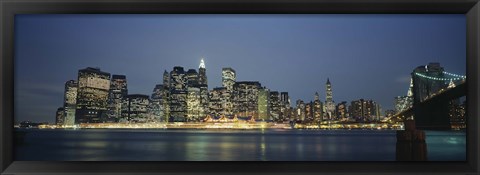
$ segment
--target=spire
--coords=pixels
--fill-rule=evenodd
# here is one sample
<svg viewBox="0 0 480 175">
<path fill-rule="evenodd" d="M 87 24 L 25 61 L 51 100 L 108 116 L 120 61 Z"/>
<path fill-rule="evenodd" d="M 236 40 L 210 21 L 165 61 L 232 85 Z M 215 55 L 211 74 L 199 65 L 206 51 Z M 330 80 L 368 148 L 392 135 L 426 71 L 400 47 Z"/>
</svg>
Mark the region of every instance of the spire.
<svg viewBox="0 0 480 175">
<path fill-rule="evenodd" d="M 455 85 L 452 80 L 451 78 L 449 84 L 447 88 L 454 88 L 455 86 Z"/>
<path fill-rule="evenodd" d="M 413 90 L 412 92 L 413 86 L 413 79 L 411 78 L 409 89 L 407 93 L 408 98 L 409 97 L 412 97 L 413 95 Z"/>
<path fill-rule="evenodd" d="M 327 84 L 331 84 L 329 80 L 329 78 L 327 78 Z"/>
<path fill-rule="evenodd" d="M 201 58 L 201 62 L 200 63 L 199 68 L 204 68 L 205 70 L 205 65 L 204 60 L 205 59 Z"/>
</svg>

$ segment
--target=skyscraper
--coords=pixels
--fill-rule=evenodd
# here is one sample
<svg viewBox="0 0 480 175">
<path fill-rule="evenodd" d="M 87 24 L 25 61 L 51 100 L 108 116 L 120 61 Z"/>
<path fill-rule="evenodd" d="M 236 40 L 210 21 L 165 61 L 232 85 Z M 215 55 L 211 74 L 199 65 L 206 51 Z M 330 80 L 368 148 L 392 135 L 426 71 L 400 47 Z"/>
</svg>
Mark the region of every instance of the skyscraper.
<svg viewBox="0 0 480 175">
<path fill-rule="evenodd" d="M 197 122 L 201 120 L 202 119 L 200 115 L 201 114 L 200 97 L 200 88 L 196 87 L 188 87 L 187 92 L 188 92 L 187 97 L 187 116 L 186 121 L 192 121 Z"/>
<path fill-rule="evenodd" d="M 206 73 L 206 69 L 204 60 L 202 57 L 199 67 L 199 84 L 202 85 L 207 85 L 208 83 Z"/>
<path fill-rule="evenodd" d="M 165 70 L 163 74 L 163 85 L 162 94 L 163 100 L 162 104 L 163 108 L 162 116 L 163 114 L 163 119 L 160 120 L 163 121 L 168 122 L 170 118 L 170 81 L 170 77 L 169 73 Z"/>
<path fill-rule="evenodd" d="M 64 118 L 65 120 L 64 116 L 65 118 L 64 113 L 64 109 L 65 108 L 61 107 L 57 109 L 56 114 L 56 121 L 55 119 L 56 125 L 64 125 Z"/>
<path fill-rule="evenodd" d="M 316 92 L 314 98 L 313 105 L 313 109 L 314 121 L 317 122 L 322 122 L 323 116 L 323 111 L 322 107 L 323 109 L 322 102 L 320 100 L 318 92 Z"/>
<path fill-rule="evenodd" d="M 311 100 L 310 102 L 305 104 L 305 121 L 308 122 L 312 122 L 313 120 L 313 103 Z"/>
<path fill-rule="evenodd" d="M 128 122 L 136 123 L 140 123 L 151 122 L 152 118 L 151 118 L 147 115 L 149 103 L 149 99 L 148 95 L 138 94 L 130 94 L 125 97 L 122 101 L 122 115 L 126 118 Z"/>
<path fill-rule="evenodd" d="M 235 70 L 234 70 L 231 68 L 222 68 L 222 83 L 223 87 L 225 87 L 227 92 L 226 95 L 227 95 L 225 101 L 226 102 L 225 107 L 226 107 L 225 110 L 227 115 L 232 115 L 233 109 L 233 87 L 235 83 L 236 79 L 236 75 Z"/>
<path fill-rule="evenodd" d="M 261 84 L 259 82 L 255 81 L 243 81 L 239 82 L 234 83 L 234 114 L 236 114 L 240 116 L 253 116 L 254 118 L 258 118 L 258 93 L 261 88 Z"/>
<path fill-rule="evenodd" d="M 305 105 L 304 101 L 299 99 L 299 100 L 296 101 L 296 108 L 295 110 L 296 114 L 296 118 L 294 119 L 304 121 L 305 119 Z"/>
<path fill-rule="evenodd" d="M 348 106 L 346 101 L 344 101 L 342 102 L 338 104 L 337 103 L 336 110 L 337 118 L 338 120 L 343 121 L 347 120 L 349 116 L 348 111 Z"/>
<path fill-rule="evenodd" d="M 325 108 L 325 112 L 327 119 L 333 119 L 331 118 L 335 116 L 335 102 L 333 101 L 333 97 L 332 88 L 331 84 L 328 78 L 327 77 L 326 88 L 326 95 Z"/>
<path fill-rule="evenodd" d="M 225 101 L 227 92 L 226 88 L 222 87 L 219 87 L 212 89 L 209 94 L 209 114 L 214 116 L 215 117 L 226 115 L 225 106 Z"/>
<path fill-rule="evenodd" d="M 124 75 L 112 75 L 112 77 L 110 83 L 109 97 L 108 104 L 108 113 L 106 121 L 111 122 L 117 122 L 120 120 L 121 114 L 121 110 L 122 100 L 128 93 L 126 76 Z"/>
<path fill-rule="evenodd" d="M 280 110 L 281 114 L 280 116 L 281 120 L 290 120 L 290 114 L 292 113 L 290 109 L 291 109 L 291 105 L 290 100 L 288 93 L 289 92 L 281 92 L 280 95 L 280 106 L 281 104 Z"/>
<path fill-rule="evenodd" d="M 269 101 L 270 111 L 270 115 L 273 120 L 278 121 L 280 118 L 281 109 L 280 98 L 280 93 L 279 95 L 278 91 L 271 91 L 269 95 Z"/>
<path fill-rule="evenodd" d="M 158 122 L 162 122 L 165 121 L 163 104 L 164 102 L 164 86 L 161 84 L 157 84 L 153 90 L 150 100 L 149 105 L 149 115 L 151 115 L 154 119 L 154 121 Z"/>
<path fill-rule="evenodd" d="M 196 70 L 194 69 L 189 69 L 186 73 L 186 79 L 187 87 L 198 87 L 199 83 L 199 76 Z"/>
<path fill-rule="evenodd" d="M 350 114 L 355 120 L 359 122 L 370 121 L 374 120 L 377 116 L 377 103 L 372 100 L 368 100 L 360 99 L 351 102 L 351 107 Z"/>
<path fill-rule="evenodd" d="M 103 122 L 102 119 L 105 118 L 108 105 L 107 105 L 110 86 L 110 73 L 102 72 L 99 68 L 95 68 L 87 67 L 89 68 L 82 69 L 78 71 L 78 81 L 77 104 L 76 115 L 75 119 L 75 123 L 96 123 Z"/>
<path fill-rule="evenodd" d="M 268 89 L 264 87 L 264 88 L 259 89 L 258 96 L 258 102 L 257 100 L 258 108 L 258 119 L 265 121 L 270 120 L 270 114 L 269 95 L 269 89 Z"/>
<path fill-rule="evenodd" d="M 203 57 L 200 62 L 199 68 L 198 79 L 198 80 L 200 91 L 200 115 L 202 118 L 207 116 L 205 115 L 209 113 L 209 97 L 208 84 L 207 80 L 205 63 Z"/>
<path fill-rule="evenodd" d="M 64 119 L 65 117 L 64 124 L 72 127 L 75 123 L 75 115 L 77 99 L 77 95 L 78 85 L 77 81 L 73 80 L 70 80 L 65 83 L 64 100 Z"/>
<path fill-rule="evenodd" d="M 169 103 L 170 111 L 170 121 L 176 121 L 181 122 L 186 120 L 187 112 L 187 83 L 184 70 L 183 67 L 177 66 L 176 65 L 170 73 L 170 99 Z"/>
</svg>

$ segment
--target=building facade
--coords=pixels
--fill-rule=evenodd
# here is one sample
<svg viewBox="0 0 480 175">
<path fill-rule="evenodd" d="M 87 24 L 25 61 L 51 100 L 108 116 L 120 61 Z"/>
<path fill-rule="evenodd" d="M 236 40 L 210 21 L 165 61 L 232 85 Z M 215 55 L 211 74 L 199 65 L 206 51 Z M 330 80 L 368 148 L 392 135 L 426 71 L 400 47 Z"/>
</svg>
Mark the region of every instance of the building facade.
<svg viewBox="0 0 480 175">
<path fill-rule="evenodd" d="M 176 122 L 182 122 L 186 121 L 187 113 L 187 81 L 183 67 L 177 66 L 176 65 L 170 73 L 170 95 L 169 102 L 170 112 L 169 110 L 170 117 L 169 121 Z"/>
<path fill-rule="evenodd" d="M 121 120 L 121 107 L 123 98 L 128 94 L 127 83 L 126 76 L 124 75 L 112 75 L 111 81 L 110 82 L 110 86 L 108 104 L 108 110 L 106 122 L 117 122 Z"/>
<path fill-rule="evenodd" d="M 153 118 L 152 118 L 148 115 L 149 97 L 148 95 L 138 94 L 129 94 L 123 99 L 122 103 L 122 115 L 126 118 L 129 123 L 140 123 L 153 122 Z"/>
<path fill-rule="evenodd" d="M 187 116 L 186 121 L 189 122 L 198 122 L 202 120 L 203 118 L 201 115 L 201 110 L 200 99 L 201 101 L 200 94 L 200 88 L 196 87 L 188 87 L 187 92 L 188 92 L 187 97 Z"/>
<path fill-rule="evenodd" d="M 222 87 L 219 87 L 212 89 L 209 94 L 209 100 L 210 98 L 209 105 L 209 114 L 215 117 L 223 116 L 226 115 L 226 99 L 228 95 L 226 94 L 228 93 L 226 88 Z"/>
<path fill-rule="evenodd" d="M 278 91 L 271 91 L 269 95 L 269 99 L 270 113 L 271 118 L 275 121 L 279 121 L 280 120 L 281 108 L 280 99 L 280 95 Z"/>
<path fill-rule="evenodd" d="M 56 119 L 55 121 L 56 125 L 64 125 L 65 116 L 64 115 L 64 109 L 65 108 L 61 107 L 57 109 L 56 114 Z"/>
<path fill-rule="evenodd" d="M 357 121 L 357 122 L 361 122 L 374 121 L 377 116 L 377 103 L 372 100 L 368 100 L 360 99 L 351 102 L 351 106 L 350 113 L 351 117 Z"/>
<path fill-rule="evenodd" d="M 234 83 L 234 114 L 238 115 L 239 116 L 253 116 L 256 120 L 258 117 L 258 93 L 261 88 L 261 84 L 259 82 L 253 81 L 243 81 L 239 82 Z"/>
<path fill-rule="evenodd" d="M 78 85 L 77 81 L 73 80 L 70 80 L 65 83 L 64 100 L 64 118 L 65 116 L 64 124 L 69 126 L 73 126 L 75 123 L 75 115 L 77 99 L 77 95 Z"/>
<path fill-rule="evenodd" d="M 108 104 L 108 99 L 110 87 L 110 73 L 102 72 L 99 68 L 95 68 L 87 67 L 89 68 L 82 69 L 78 71 L 78 83 L 77 102 L 75 116 L 75 123 L 99 123 L 104 122 L 104 118 L 106 117 Z"/>
<path fill-rule="evenodd" d="M 164 112 L 163 104 L 164 102 L 164 95 L 163 90 L 164 92 L 164 86 L 161 84 L 157 84 L 154 88 L 151 96 L 150 99 L 148 111 L 148 114 L 153 118 L 155 122 L 165 122 L 165 117 L 163 116 Z"/>
<path fill-rule="evenodd" d="M 200 116 L 204 118 L 209 112 L 209 94 L 207 78 L 206 73 L 205 63 L 203 58 L 202 57 L 199 67 L 199 72 L 198 77 L 200 92 L 200 105 L 201 107 Z"/>
<path fill-rule="evenodd" d="M 326 94 L 325 109 L 324 107 L 325 112 L 324 119 L 330 120 L 335 117 L 335 103 L 333 100 L 333 96 L 332 87 L 330 82 L 328 78 L 327 77 L 326 88 Z"/>
<path fill-rule="evenodd" d="M 260 120 L 267 121 L 271 119 L 270 116 L 270 106 L 269 101 L 270 93 L 269 89 L 265 88 L 261 88 L 258 93 L 258 102 L 257 100 L 258 108 L 258 119 Z"/>
<path fill-rule="evenodd" d="M 226 102 L 225 106 L 225 110 L 227 115 L 232 115 L 233 113 L 233 87 L 235 83 L 236 79 L 236 74 L 235 70 L 229 67 L 227 68 L 222 68 L 222 84 L 225 89 L 226 87 L 227 92 L 228 92 L 225 100 Z"/>
<path fill-rule="evenodd" d="M 318 92 L 316 92 L 314 96 L 313 106 L 313 110 L 314 120 L 316 122 L 322 122 L 323 120 L 323 105 L 320 99 Z"/>
</svg>

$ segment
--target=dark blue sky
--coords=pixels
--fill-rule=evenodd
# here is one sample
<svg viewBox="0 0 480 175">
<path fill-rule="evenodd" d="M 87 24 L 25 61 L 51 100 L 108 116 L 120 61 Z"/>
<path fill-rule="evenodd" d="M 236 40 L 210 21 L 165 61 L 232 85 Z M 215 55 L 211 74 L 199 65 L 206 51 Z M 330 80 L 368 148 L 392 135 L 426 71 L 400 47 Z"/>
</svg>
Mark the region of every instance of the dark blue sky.
<svg viewBox="0 0 480 175">
<path fill-rule="evenodd" d="M 315 92 L 319 92 L 321 99 L 325 101 L 325 83 L 328 76 L 333 86 L 333 97 L 336 102 L 356 100 L 362 98 L 378 101 L 384 110 L 393 108 L 393 97 L 407 94 L 410 73 L 415 67 L 433 62 L 440 62 L 449 73 L 466 74 L 466 23 L 464 14 L 457 15 L 16 15 L 15 23 L 15 121 L 28 120 L 54 122 L 56 109 L 62 106 L 65 80 L 77 79 L 78 70 L 87 67 L 99 67 L 104 71 L 114 74 L 125 74 L 127 78 L 129 93 L 151 94 L 155 84 L 161 83 L 164 70 L 171 71 L 174 66 L 182 66 L 186 69 L 193 68 L 198 69 L 200 58 L 205 56 L 209 88 L 221 86 L 221 67 L 233 67 L 237 73 L 237 81 L 258 81 L 271 90 L 288 91 L 293 103 L 298 99 L 311 101 Z"/>
</svg>

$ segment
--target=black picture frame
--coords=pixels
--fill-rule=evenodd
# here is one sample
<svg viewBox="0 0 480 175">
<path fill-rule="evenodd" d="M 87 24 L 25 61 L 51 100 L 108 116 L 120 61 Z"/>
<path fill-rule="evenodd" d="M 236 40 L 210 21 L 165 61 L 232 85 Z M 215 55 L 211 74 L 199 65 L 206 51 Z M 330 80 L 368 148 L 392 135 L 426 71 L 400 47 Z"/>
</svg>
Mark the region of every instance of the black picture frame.
<svg viewBox="0 0 480 175">
<path fill-rule="evenodd" d="M 478 108 L 479 92 L 478 80 L 480 72 L 479 56 L 480 30 L 480 5 L 477 0 L 249 0 L 243 1 L 229 0 L 99 0 L 0 0 L 1 24 L 0 99 L 0 173 L 5 174 L 247 174 L 355 174 L 359 173 L 368 174 L 374 173 L 381 174 L 417 174 L 421 173 L 438 174 L 478 174 L 479 141 L 479 112 Z M 138 13 L 145 14 L 162 13 L 177 14 L 233 14 L 292 14 L 333 13 L 362 14 L 366 13 L 407 14 L 466 14 L 467 24 L 467 105 L 467 161 L 463 162 L 75 162 L 13 161 L 13 127 L 14 105 L 13 101 L 14 81 L 14 14 L 90 14 L 88 13 L 105 14 L 134 14 Z"/>
</svg>

